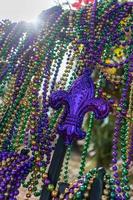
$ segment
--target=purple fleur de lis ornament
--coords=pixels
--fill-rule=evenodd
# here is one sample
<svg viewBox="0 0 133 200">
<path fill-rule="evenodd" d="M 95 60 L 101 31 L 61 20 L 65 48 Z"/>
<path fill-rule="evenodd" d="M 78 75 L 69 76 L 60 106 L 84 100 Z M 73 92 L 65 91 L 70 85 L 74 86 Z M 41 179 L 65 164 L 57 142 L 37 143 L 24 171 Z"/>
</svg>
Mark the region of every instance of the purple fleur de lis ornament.
<svg viewBox="0 0 133 200">
<path fill-rule="evenodd" d="M 60 90 L 53 92 L 50 98 L 50 104 L 52 108 L 57 109 L 61 108 L 63 104 L 64 106 L 65 104 L 65 111 L 64 109 L 65 115 L 64 120 L 58 126 L 58 128 L 59 134 L 63 134 L 65 141 L 66 144 L 71 144 L 74 139 L 81 139 L 85 138 L 86 133 L 81 129 L 82 124 L 85 114 L 89 111 L 93 111 L 97 119 L 101 119 L 105 118 L 108 114 L 110 109 L 109 102 L 106 101 L 102 98 L 95 98 L 94 85 L 93 81 L 90 77 L 91 73 L 89 69 L 86 69 L 82 75 L 76 80 L 74 82 L 70 89 L 68 91 Z"/>
</svg>

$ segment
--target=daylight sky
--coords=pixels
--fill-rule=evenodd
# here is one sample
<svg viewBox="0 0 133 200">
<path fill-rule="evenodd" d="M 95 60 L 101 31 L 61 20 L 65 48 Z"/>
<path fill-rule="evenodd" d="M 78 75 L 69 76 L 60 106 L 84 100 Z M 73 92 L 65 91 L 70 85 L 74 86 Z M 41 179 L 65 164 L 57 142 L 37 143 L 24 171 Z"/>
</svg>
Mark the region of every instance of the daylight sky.
<svg viewBox="0 0 133 200">
<path fill-rule="evenodd" d="M 79 0 L 0 0 L 0 20 L 5 19 L 9 19 L 16 22 L 17 21 L 34 21 L 36 18 L 42 11 L 47 9 L 53 6 L 57 5 L 57 2 L 61 3 L 64 2 L 69 1 L 69 3 L 72 3 Z"/>
<path fill-rule="evenodd" d="M 7 19 L 7 18 L 13 21 L 22 21 L 20 20 L 30 21 L 34 20 L 36 16 L 38 16 L 42 11 L 55 5 L 56 5 L 54 0 L 0 0 L 0 20 L 3 19 Z"/>
</svg>

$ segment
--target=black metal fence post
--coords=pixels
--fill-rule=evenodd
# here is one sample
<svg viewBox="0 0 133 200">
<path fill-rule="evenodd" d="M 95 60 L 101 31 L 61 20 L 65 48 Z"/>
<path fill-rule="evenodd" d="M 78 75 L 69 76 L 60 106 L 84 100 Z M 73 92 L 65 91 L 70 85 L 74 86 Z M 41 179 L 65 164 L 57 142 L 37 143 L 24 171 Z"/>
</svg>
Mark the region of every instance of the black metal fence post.
<svg viewBox="0 0 133 200">
<path fill-rule="evenodd" d="M 64 144 L 64 140 L 62 136 L 60 136 L 57 142 L 53 156 L 49 169 L 48 173 L 48 177 L 54 186 L 56 186 L 61 170 L 63 163 L 66 151 L 67 150 L 67 146 Z M 48 188 L 44 186 L 40 199 L 41 200 L 51 200 L 51 192 L 50 192 L 46 189 Z"/>
<path fill-rule="evenodd" d="M 92 186 L 88 200 L 101 200 L 102 195 L 104 186 L 104 176 L 106 173 L 105 169 L 103 168 L 99 168 L 97 177 L 96 178 Z"/>
</svg>

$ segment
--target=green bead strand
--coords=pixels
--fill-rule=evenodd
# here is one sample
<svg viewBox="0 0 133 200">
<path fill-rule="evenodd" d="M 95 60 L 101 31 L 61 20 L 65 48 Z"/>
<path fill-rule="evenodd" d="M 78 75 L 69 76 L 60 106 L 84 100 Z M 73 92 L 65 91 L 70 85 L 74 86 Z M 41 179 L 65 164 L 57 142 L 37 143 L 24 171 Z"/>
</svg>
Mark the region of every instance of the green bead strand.
<svg viewBox="0 0 133 200">
<path fill-rule="evenodd" d="M 68 146 L 65 159 L 64 168 L 64 182 L 67 183 L 68 183 L 68 180 L 69 176 L 68 178 L 69 167 L 68 167 L 71 153 L 72 146 Z"/>
<path fill-rule="evenodd" d="M 94 113 L 91 113 L 90 116 L 89 122 L 89 126 L 87 132 L 84 145 L 81 157 L 81 161 L 79 173 L 79 178 L 83 175 L 85 168 L 86 162 L 88 151 L 89 146 L 91 137 L 92 130 L 94 122 Z M 98 90 L 100 87 L 102 83 L 103 79 L 103 75 L 100 73 L 98 82 L 97 82 L 96 86 L 95 97 L 99 96 L 98 95 Z"/>
</svg>

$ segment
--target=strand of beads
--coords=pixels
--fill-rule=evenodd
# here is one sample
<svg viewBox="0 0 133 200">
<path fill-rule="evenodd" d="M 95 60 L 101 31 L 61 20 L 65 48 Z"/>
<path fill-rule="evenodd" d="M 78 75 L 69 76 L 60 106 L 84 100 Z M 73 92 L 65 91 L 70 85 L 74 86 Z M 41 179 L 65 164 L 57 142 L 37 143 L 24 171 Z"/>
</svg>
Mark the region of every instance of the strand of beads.
<svg viewBox="0 0 133 200">
<path fill-rule="evenodd" d="M 18 132 L 19 125 L 21 122 L 23 113 L 23 109 L 21 106 L 18 110 L 18 112 L 17 112 L 13 122 L 12 126 L 10 130 L 10 133 L 6 139 L 3 144 L 3 147 L 1 148 L 8 150 L 6 149 L 10 150 L 14 150 L 16 149 L 16 145 L 15 147 L 16 143 L 18 145 L 16 140 L 17 134 L 18 136 L 17 130 Z M 17 147 L 18 149 L 18 146 Z"/>
<path fill-rule="evenodd" d="M 0 117 L 1 115 L 0 120 L 2 120 L 2 118 L 5 113 L 7 109 L 7 107 L 11 105 L 10 103 L 12 102 L 12 96 L 14 91 L 14 87 L 17 76 L 17 74 L 16 74 L 12 76 L 9 82 L 9 86 L 6 88 L 4 89 L 4 93 L 1 98 L 2 102 L 0 110 Z M 6 83 L 5 86 L 6 87 Z"/>
<path fill-rule="evenodd" d="M 46 189 L 51 192 L 51 196 L 54 198 L 55 197 L 56 198 L 58 194 L 58 192 L 54 187 L 54 186 L 48 178 L 48 174 L 46 173 L 44 173 L 43 176 L 42 175 L 44 185 L 48 188 Z"/>
<path fill-rule="evenodd" d="M 106 174 L 104 177 L 104 183 L 105 183 L 102 196 L 101 199 L 102 200 L 109 200 L 111 187 L 110 184 L 111 186 L 110 180 L 110 176 Z"/>
<path fill-rule="evenodd" d="M 94 182 L 96 175 L 97 174 L 91 174 L 91 172 L 87 173 L 87 174 L 85 178 L 87 179 L 85 180 L 84 181 L 81 186 L 80 185 L 79 192 L 78 190 L 74 196 L 74 198 L 78 199 L 77 200 L 82 198 L 85 199 L 89 198 L 89 196 L 92 185 Z"/>
<path fill-rule="evenodd" d="M 133 158 L 133 126 L 131 125 L 130 129 L 131 127 L 131 133 L 129 145 L 128 159 L 129 166 L 131 164 L 132 166 Z"/>
<path fill-rule="evenodd" d="M 14 90 L 13 91 L 15 83 L 15 82 L 17 75 L 17 74 L 11 77 L 11 78 L 9 87 L 8 87 L 6 92 L 2 100 L 3 106 L 1 112 L 2 117 L 6 112 L 8 107 L 9 106 L 12 104 L 9 102 L 12 102 L 12 94 Z M 10 117 L 9 123 L 7 123 L 4 129 L 5 130 L 2 136 L 1 135 L 1 140 L 0 144 L 1 146 L 7 136 L 6 133 L 7 128 L 9 131 L 10 129 L 12 125 L 11 125 L 13 121 L 13 115 L 11 119 Z"/>
<path fill-rule="evenodd" d="M 123 121 L 123 125 L 121 129 L 121 144 L 122 148 L 121 150 L 122 154 L 121 158 L 122 156 L 122 162 L 123 160 L 122 167 L 122 177 L 125 177 L 123 178 L 122 179 L 122 184 L 121 182 L 122 188 L 122 189 L 124 193 L 123 195 L 125 200 L 128 199 L 130 199 L 129 193 L 130 189 L 129 184 L 128 169 L 127 156 L 127 145 L 129 134 L 129 127 L 127 122 L 126 119 L 124 123 Z"/>
<path fill-rule="evenodd" d="M 92 184 L 97 174 L 97 170 L 96 169 L 92 169 L 94 170 L 91 170 L 87 173 L 85 177 L 84 176 L 77 180 L 76 180 L 72 183 L 70 183 L 69 187 L 66 188 L 64 194 L 62 194 L 59 196 L 59 200 L 63 200 L 64 198 L 64 200 L 75 199 L 83 199 L 84 194 L 86 199 L 87 196 L 88 198 L 88 190 L 90 190 Z M 54 197 L 53 200 L 55 200 Z"/>
<path fill-rule="evenodd" d="M 132 157 L 133 153 L 133 136 L 132 132 L 133 126 L 132 128 L 133 115 L 133 111 L 132 113 L 133 109 L 133 80 L 131 83 L 131 88 L 129 98 L 129 106 L 127 114 L 127 121 L 130 128 L 129 132 L 130 131 L 129 143 L 128 152 L 128 163 L 130 164 L 133 159 L 132 160 L 133 155 Z"/>
<path fill-rule="evenodd" d="M 124 81 L 126 82 L 124 92 L 123 90 L 123 107 L 121 111 L 124 115 L 125 118 L 123 118 L 121 132 L 121 148 L 122 146 L 121 152 L 122 156 L 121 157 L 123 162 L 122 163 L 122 183 L 121 183 L 123 194 L 123 199 L 130 199 L 130 194 L 129 196 L 130 189 L 129 185 L 128 168 L 129 165 L 128 160 L 128 145 L 130 129 L 129 124 L 125 116 L 127 114 L 128 104 L 127 100 L 128 96 L 128 91 L 130 86 L 131 80 L 130 68 L 130 62 L 128 67 L 128 65 L 125 66 L 125 68 Z M 124 98 L 125 98 L 127 99 L 124 100 Z"/>
<path fill-rule="evenodd" d="M 64 41 L 60 41 L 62 42 L 58 44 L 60 46 L 57 46 L 58 52 L 57 51 L 55 47 L 56 59 L 53 61 L 55 62 L 52 67 L 50 75 L 52 76 L 53 72 L 53 69 L 55 69 L 55 73 L 54 74 L 52 82 L 51 80 L 51 85 L 49 89 L 50 91 L 50 95 L 52 91 L 53 91 L 56 84 L 57 78 L 59 75 L 59 69 L 61 69 L 62 65 L 63 59 L 67 50 L 69 43 L 70 42 L 66 39 L 62 40 Z M 71 54 L 68 54 L 68 56 L 66 66 L 69 62 L 69 55 Z M 69 65 L 65 67 L 67 71 L 69 66 Z M 72 59 L 71 61 L 71 66 L 72 64 Z M 64 78 L 63 74 L 62 77 Z M 65 73 L 64 74 L 66 77 Z M 61 82 L 60 83 L 61 85 Z"/>
<path fill-rule="evenodd" d="M 132 112 L 133 108 L 133 80 L 131 83 L 130 93 L 129 98 L 129 109 L 128 107 L 127 118 L 130 119 L 128 120 L 132 122 L 133 118 L 132 120 L 133 116 Z"/>
<path fill-rule="evenodd" d="M 29 135 L 25 134 L 26 127 L 28 119 L 30 114 L 30 110 L 28 106 L 26 104 L 25 106 L 25 101 L 23 106 L 24 108 L 23 107 L 24 112 L 23 110 L 24 113 L 22 117 L 22 122 L 21 122 L 19 127 L 18 130 L 18 135 L 20 135 L 19 139 L 18 140 L 18 144 L 21 145 L 23 144 L 24 147 L 29 147 Z"/>
<path fill-rule="evenodd" d="M 85 142 L 82 153 L 81 157 L 81 161 L 79 173 L 79 177 L 81 177 L 83 175 L 85 168 L 86 162 L 88 151 L 89 146 L 91 137 L 92 131 L 94 120 L 94 113 L 91 113 L 90 116 L 88 128 L 85 140 Z M 96 86 L 95 97 L 98 97 L 98 91 L 101 86 L 103 79 L 103 77 L 101 73 L 99 76 L 99 80 L 97 82 Z"/>
<path fill-rule="evenodd" d="M 69 146 L 67 150 L 66 155 L 64 166 L 64 182 L 67 183 L 68 183 L 68 174 L 69 173 L 68 169 L 69 171 L 68 167 L 71 153 L 71 146 Z"/>
<path fill-rule="evenodd" d="M 15 34 L 18 24 L 15 24 L 15 25 L 12 30 L 12 31 L 9 32 L 9 34 L 4 41 L 4 42 L 0 49 L 1 56 L 2 56 L 4 51 L 6 50 L 6 46 L 10 44 L 9 41 L 12 41 L 12 38 Z"/>
<path fill-rule="evenodd" d="M 125 118 L 125 114 L 127 107 L 127 102 L 126 97 L 127 99 L 127 94 L 129 86 L 130 80 L 128 72 L 128 65 L 126 65 L 125 68 L 124 79 L 124 83 L 125 85 L 123 89 L 122 97 L 121 97 L 119 106 L 116 117 L 117 116 L 114 133 L 113 144 L 113 150 L 112 154 L 113 158 L 112 160 L 113 166 L 112 168 L 114 172 L 115 183 L 114 183 L 116 186 L 116 194 L 118 199 L 122 199 L 121 193 L 122 191 L 120 185 L 120 181 L 118 179 L 119 175 L 118 174 L 117 160 L 116 158 L 118 154 L 117 152 L 118 146 L 117 148 L 119 135 L 120 134 L 119 132 L 121 128 L 122 124 L 124 121 L 123 114 Z M 123 175 L 127 177 L 123 177 L 123 185 L 127 184 L 128 183 L 127 172 L 126 153 L 125 155 L 126 147 L 126 141 L 128 134 L 125 130 L 122 131 L 123 135 L 124 133 L 127 135 L 122 136 L 122 143 L 121 141 L 122 148 L 122 152 L 124 149 L 124 152 L 122 156 L 123 164 Z M 124 194 L 128 196 L 126 198 L 129 198 L 127 193 Z M 125 200 L 125 197 L 123 197 L 124 198 Z"/>
<path fill-rule="evenodd" d="M 75 40 L 73 41 L 72 42 L 72 46 L 71 44 L 68 48 L 68 56 L 65 69 L 64 72 L 60 78 L 59 81 L 56 86 L 56 89 L 66 89 L 67 85 L 67 83 L 69 80 L 70 75 L 71 73 L 73 77 L 74 69 L 73 69 L 75 62 L 74 64 L 75 60 L 79 54 L 79 50 L 77 46 L 76 40 Z M 80 68 L 76 65 L 75 67 L 78 68 L 75 70 L 79 71 L 78 69 Z"/>
</svg>

